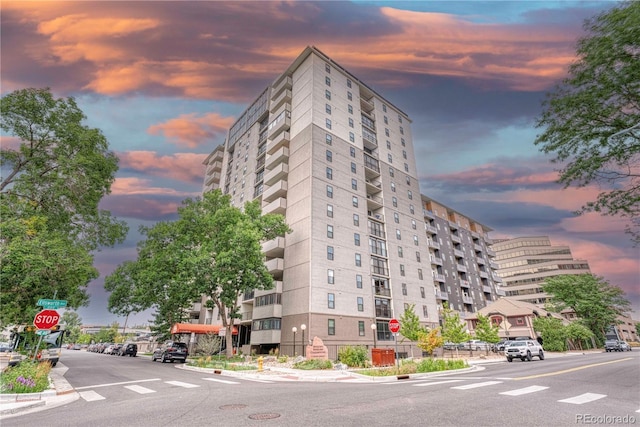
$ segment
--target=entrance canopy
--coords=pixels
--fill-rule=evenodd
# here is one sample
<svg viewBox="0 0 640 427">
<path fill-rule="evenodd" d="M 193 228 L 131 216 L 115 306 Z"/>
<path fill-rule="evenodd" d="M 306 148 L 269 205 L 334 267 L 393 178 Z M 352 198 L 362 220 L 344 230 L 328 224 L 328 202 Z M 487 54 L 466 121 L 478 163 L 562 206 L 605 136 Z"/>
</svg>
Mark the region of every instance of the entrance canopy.
<svg viewBox="0 0 640 427">
<path fill-rule="evenodd" d="M 196 324 L 186 323 L 177 323 L 172 326 L 171 330 L 171 334 L 195 333 L 196 334 L 206 334 L 210 333 L 219 335 L 223 325 Z M 233 335 L 238 335 L 238 330 L 235 325 L 233 328 Z"/>
</svg>

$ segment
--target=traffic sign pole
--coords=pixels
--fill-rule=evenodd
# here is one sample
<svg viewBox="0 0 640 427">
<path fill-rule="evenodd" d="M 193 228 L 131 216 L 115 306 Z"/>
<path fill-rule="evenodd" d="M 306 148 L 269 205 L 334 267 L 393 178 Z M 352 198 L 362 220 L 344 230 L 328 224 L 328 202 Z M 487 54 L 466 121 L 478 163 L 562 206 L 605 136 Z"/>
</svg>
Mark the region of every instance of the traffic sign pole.
<svg viewBox="0 0 640 427">
<path fill-rule="evenodd" d="M 389 330 L 394 334 L 395 346 L 395 351 L 396 365 L 398 369 L 399 367 L 398 346 L 397 337 L 401 326 L 400 322 L 397 319 L 393 318 L 389 321 Z"/>
</svg>

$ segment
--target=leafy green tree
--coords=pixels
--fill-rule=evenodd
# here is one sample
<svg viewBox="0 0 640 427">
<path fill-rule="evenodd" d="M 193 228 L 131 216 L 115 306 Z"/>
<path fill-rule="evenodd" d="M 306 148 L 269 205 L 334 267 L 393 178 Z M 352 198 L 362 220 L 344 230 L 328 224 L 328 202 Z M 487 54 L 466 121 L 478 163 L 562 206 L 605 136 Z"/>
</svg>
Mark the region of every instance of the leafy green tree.
<svg viewBox="0 0 640 427">
<path fill-rule="evenodd" d="M 533 321 L 534 330 L 539 333 L 542 339 L 544 349 L 548 351 L 566 351 L 566 338 L 567 340 L 566 328 L 560 319 L 553 317 L 536 317 Z"/>
<path fill-rule="evenodd" d="M 456 344 L 460 344 L 467 341 L 471 338 L 467 331 L 467 327 L 465 323 L 461 321 L 459 313 L 449 308 L 448 304 L 445 303 L 442 311 L 443 315 L 442 338 L 443 336 L 444 341 Z M 458 345 L 456 345 L 456 355 L 458 355 Z"/>
<path fill-rule="evenodd" d="M 90 128 L 81 124 L 86 118 L 73 99 L 55 99 L 48 89 L 30 89 L 15 90 L 0 99 L 0 127 L 8 137 L 15 137 L 16 143 L 4 143 L 0 149 L 0 164 L 2 171 L 0 186 L 0 202 L 2 218 L 2 239 L 0 246 L 1 281 L 3 285 L 0 318 L 1 323 L 22 323 L 32 315 L 37 300 L 44 297 L 66 299 L 70 308 L 78 308 L 88 302 L 84 287 L 97 276 L 91 253 L 102 246 L 111 246 L 123 240 L 127 232 L 126 223 L 113 219 L 109 212 L 99 209 L 100 200 L 109 193 L 118 167 L 118 159 L 109 149 L 107 140 L 98 129 Z M 23 311 L 15 310 L 19 305 Z"/>
<path fill-rule="evenodd" d="M 79 344 L 90 344 L 93 342 L 91 341 L 97 342 L 99 342 L 95 340 L 95 336 L 92 335 L 87 333 L 81 333 L 78 337 L 75 342 Z"/>
<path fill-rule="evenodd" d="M 640 37 L 640 2 L 628 1 L 615 4 L 611 9 L 585 22 L 584 27 L 587 34 L 577 42 L 577 60 L 569 67 L 569 75 L 555 90 L 543 104 L 544 110 L 536 125 L 544 130 L 534 142 L 546 153 L 555 153 L 554 163 L 568 162 L 560 171 L 559 182 L 567 186 L 573 185 L 581 187 L 594 183 L 601 184 L 609 190 L 600 193 L 595 200 L 584 205 L 579 213 L 594 211 L 607 215 L 618 215 L 629 218 L 631 222 L 627 229 L 636 244 L 640 243 L 640 190 L 638 170 L 638 162 L 640 150 L 640 59 L 638 51 L 638 41 Z"/>
<path fill-rule="evenodd" d="M 94 336 L 95 341 L 105 343 L 109 342 L 110 343 L 115 343 L 118 335 L 118 323 L 114 323 L 107 328 L 101 328 Z"/>
<path fill-rule="evenodd" d="M 617 316 L 622 315 L 630 311 L 630 303 L 624 296 L 624 291 L 618 287 L 609 284 L 604 278 L 589 274 L 579 275 L 562 275 L 548 278 L 542 286 L 544 292 L 550 295 L 548 303 L 552 311 L 559 312 L 567 308 L 572 309 L 584 325 L 590 329 L 594 336 L 598 345 L 603 343 L 606 329 L 617 323 Z"/>
<path fill-rule="evenodd" d="M 477 318 L 477 322 L 475 330 L 475 335 L 477 339 L 484 341 L 490 344 L 494 344 L 500 341 L 499 333 L 499 329 L 498 325 L 492 325 L 488 317 L 478 313 Z"/>
<path fill-rule="evenodd" d="M 640 335 L 640 322 L 637 322 L 635 325 L 636 334 L 639 335 Z"/>
<path fill-rule="evenodd" d="M 426 327 L 420 324 L 419 316 L 415 312 L 415 304 L 410 304 L 404 311 L 399 320 L 401 327 L 399 332 L 403 337 L 402 342 L 404 342 L 405 338 L 412 342 L 417 342 L 422 334 L 426 334 L 428 331 Z M 411 346 L 412 358 L 413 356 L 413 349 Z"/>
<path fill-rule="evenodd" d="M 70 342 L 77 343 L 79 338 L 81 334 L 81 330 L 82 320 L 79 315 L 75 311 L 67 310 L 62 314 L 60 322 L 66 326 L 67 334 L 66 342 Z"/>
<path fill-rule="evenodd" d="M 590 348 L 590 340 L 592 340 L 594 336 L 593 332 L 588 328 L 579 322 L 575 321 L 566 326 L 566 336 L 571 342 L 574 348 L 583 349 L 583 344 Z"/>
</svg>

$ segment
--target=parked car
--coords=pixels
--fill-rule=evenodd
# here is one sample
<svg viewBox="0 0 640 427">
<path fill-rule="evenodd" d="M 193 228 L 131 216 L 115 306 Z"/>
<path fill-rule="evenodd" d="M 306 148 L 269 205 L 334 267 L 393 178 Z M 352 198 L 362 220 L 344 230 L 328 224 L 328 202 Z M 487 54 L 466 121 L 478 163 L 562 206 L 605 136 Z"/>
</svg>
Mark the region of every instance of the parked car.
<svg viewBox="0 0 640 427">
<path fill-rule="evenodd" d="M 618 351 L 622 351 L 620 344 L 620 341 L 616 340 L 606 340 L 605 343 L 605 351 L 607 352 Z"/>
<path fill-rule="evenodd" d="M 455 350 L 457 345 L 455 343 L 449 342 L 445 342 L 443 345 L 443 349 L 446 350 Z"/>
<path fill-rule="evenodd" d="M 136 357 L 138 348 L 136 343 L 128 343 L 123 346 L 120 350 L 119 355 L 121 356 L 125 356 L 127 355 L 131 357 Z"/>
<path fill-rule="evenodd" d="M 121 350 L 123 346 L 123 344 L 114 344 L 113 348 L 111 350 L 110 354 L 113 355 L 119 355 Z"/>
<path fill-rule="evenodd" d="M 505 345 L 509 342 L 506 340 L 502 340 L 504 341 L 499 341 L 499 342 L 492 345 L 492 351 L 497 352 L 499 352 L 504 351 L 505 347 Z"/>
<path fill-rule="evenodd" d="M 470 340 L 462 344 L 462 349 L 467 350 L 486 351 L 491 349 L 491 345 L 488 343 L 484 341 L 478 340 Z"/>
<path fill-rule="evenodd" d="M 177 361 L 181 363 L 185 363 L 188 355 L 188 349 L 186 343 L 172 341 L 168 341 L 162 346 L 154 350 L 152 357 L 152 361 L 160 360 L 164 363 L 168 361 L 172 362 Z"/>
<path fill-rule="evenodd" d="M 625 341 L 620 340 L 619 343 L 620 351 L 631 351 L 632 349 L 630 345 Z"/>
<path fill-rule="evenodd" d="M 114 344 L 107 344 L 102 352 L 104 354 L 111 354 L 114 347 Z"/>
<path fill-rule="evenodd" d="M 518 340 L 510 343 L 505 349 L 505 354 L 508 362 L 512 362 L 513 358 L 519 358 L 523 361 L 531 361 L 533 357 L 537 357 L 541 360 L 544 360 L 544 351 L 542 346 L 537 341 L 531 340 Z"/>
</svg>

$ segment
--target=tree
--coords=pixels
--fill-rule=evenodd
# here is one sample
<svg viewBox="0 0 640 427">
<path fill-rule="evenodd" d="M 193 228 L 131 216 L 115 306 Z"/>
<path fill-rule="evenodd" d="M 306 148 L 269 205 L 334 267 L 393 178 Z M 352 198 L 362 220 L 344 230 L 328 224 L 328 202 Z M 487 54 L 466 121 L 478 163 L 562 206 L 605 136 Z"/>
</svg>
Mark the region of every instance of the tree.
<svg viewBox="0 0 640 427">
<path fill-rule="evenodd" d="M 405 310 L 399 320 L 401 325 L 400 334 L 404 337 L 402 341 L 403 343 L 405 338 L 412 342 L 417 342 L 422 334 L 427 334 L 428 331 L 426 327 L 420 324 L 419 318 L 415 312 L 415 304 L 410 304 Z M 413 351 L 412 356 L 413 358 Z"/>
<path fill-rule="evenodd" d="M 434 350 L 442 347 L 444 343 L 444 339 L 441 335 L 441 331 L 439 327 L 430 330 L 429 332 L 423 331 L 419 333 L 418 342 L 417 346 L 429 355 L 433 355 Z"/>
<path fill-rule="evenodd" d="M 478 313 L 477 318 L 477 322 L 475 330 L 475 335 L 477 339 L 484 341 L 491 344 L 494 344 L 500 341 L 499 333 L 499 329 L 498 325 L 492 325 L 488 317 Z"/>
<path fill-rule="evenodd" d="M 222 338 L 217 335 L 213 334 L 206 334 L 206 335 L 199 337 L 196 348 L 196 354 L 200 355 L 209 356 L 216 354 L 220 351 L 222 344 Z"/>
<path fill-rule="evenodd" d="M 535 331 L 539 333 L 542 339 L 544 349 L 548 351 L 566 351 L 566 329 L 561 320 L 554 317 L 537 317 L 533 319 L 533 326 Z"/>
<path fill-rule="evenodd" d="M 86 118 L 73 99 L 55 99 L 48 89 L 31 89 L 16 90 L 0 99 L 0 128 L 10 137 L 14 137 L 16 142 L 4 142 L 0 151 L 0 164 L 3 172 L 0 183 L 0 201 L 3 225 L 0 251 L 3 285 L 1 319 L 3 323 L 23 323 L 40 297 L 54 297 L 68 300 L 68 307 L 75 308 L 87 304 L 88 298 L 83 288 L 97 276 L 91 252 L 102 246 L 111 246 L 123 240 L 127 232 L 126 223 L 113 219 L 108 211 L 99 210 L 99 201 L 110 192 L 118 166 L 118 158 L 109 150 L 107 141 L 100 131 L 83 125 L 82 121 Z M 18 301 L 23 312 L 15 311 Z"/>
<path fill-rule="evenodd" d="M 567 339 L 569 340 L 573 348 L 583 349 L 583 344 L 586 344 L 590 349 L 589 342 L 594 336 L 593 332 L 588 328 L 579 322 L 575 321 L 567 325 L 565 330 Z"/>
<path fill-rule="evenodd" d="M 595 201 L 587 203 L 578 213 L 595 211 L 605 215 L 617 215 L 629 218 L 631 222 L 627 229 L 636 244 L 640 243 L 640 177 L 639 173 L 640 127 L 640 2 L 630 1 L 619 3 L 608 11 L 586 21 L 584 27 L 587 34 L 577 42 L 577 60 L 569 68 L 569 74 L 543 104 L 544 111 L 537 121 L 537 127 L 545 129 L 534 141 L 544 153 L 555 153 L 554 163 L 568 162 L 560 171 L 559 182 L 567 187 L 571 185 L 583 187 L 591 183 L 601 184 L 609 190 L 600 193 Z"/>
<path fill-rule="evenodd" d="M 76 311 L 66 310 L 62 315 L 60 323 L 63 323 L 66 327 L 68 337 L 66 341 L 77 343 L 77 341 L 81 334 L 81 330 L 82 320 Z"/>
<path fill-rule="evenodd" d="M 467 331 L 466 325 L 460 319 L 459 313 L 452 310 L 447 306 L 449 305 L 445 303 L 442 311 L 443 315 L 442 337 L 446 342 L 450 342 L 456 344 L 456 355 L 458 355 L 458 344 L 468 341 L 471 337 Z"/>
<path fill-rule="evenodd" d="M 624 296 L 624 291 L 618 287 L 610 285 L 604 278 L 589 274 L 580 275 L 562 275 L 548 278 L 542 286 L 543 291 L 550 295 L 548 303 L 552 311 L 559 312 L 567 308 L 572 309 L 584 325 L 589 328 L 596 338 L 597 344 L 604 341 L 605 331 L 611 326 L 617 323 L 617 318 L 630 310 L 630 303 Z"/>
</svg>

